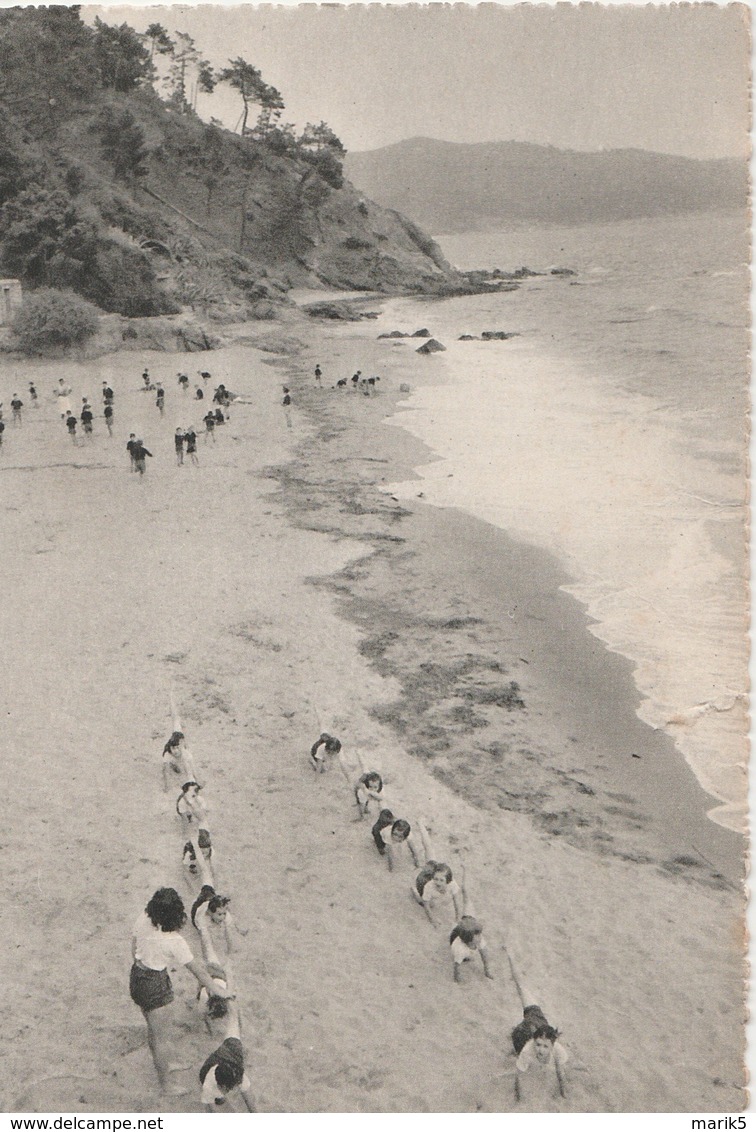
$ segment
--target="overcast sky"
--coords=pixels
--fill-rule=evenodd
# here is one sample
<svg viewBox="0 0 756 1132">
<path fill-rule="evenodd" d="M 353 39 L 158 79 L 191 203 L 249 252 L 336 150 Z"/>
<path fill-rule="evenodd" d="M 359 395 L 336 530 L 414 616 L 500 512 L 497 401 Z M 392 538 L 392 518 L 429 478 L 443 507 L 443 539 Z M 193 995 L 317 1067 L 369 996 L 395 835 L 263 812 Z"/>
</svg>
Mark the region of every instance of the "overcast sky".
<svg viewBox="0 0 756 1132">
<path fill-rule="evenodd" d="M 211 62 L 220 67 L 239 54 L 262 70 L 263 77 L 281 91 L 287 106 L 283 117 L 300 128 L 308 121 L 326 120 L 352 151 L 370 149 L 416 135 L 456 141 L 520 140 L 578 149 L 633 147 L 698 157 L 737 155 L 747 152 L 747 94 L 749 50 L 746 6 L 703 5 L 654 7 L 582 5 L 381 6 L 315 6 L 83 7 L 82 14 L 89 23 L 97 13 L 109 23 L 128 22 L 139 30 L 158 20 L 170 31 L 188 31 Z M 240 97 L 221 87 L 200 109 L 204 117 L 213 114 L 233 129 L 239 117 Z"/>
</svg>

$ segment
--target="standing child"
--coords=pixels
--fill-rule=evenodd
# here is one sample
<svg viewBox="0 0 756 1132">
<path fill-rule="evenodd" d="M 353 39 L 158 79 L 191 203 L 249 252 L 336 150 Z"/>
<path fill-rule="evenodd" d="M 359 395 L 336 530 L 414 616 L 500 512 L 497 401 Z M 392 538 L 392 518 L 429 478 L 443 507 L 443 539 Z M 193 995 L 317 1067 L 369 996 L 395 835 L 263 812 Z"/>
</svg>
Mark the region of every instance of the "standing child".
<svg viewBox="0 0 756 1132">
<path fill-rule="evenodd" d="M 93 433 L 93 413 L 89 404 L 86 398 L 84 398 L 80 417 L 85 437 L 91 437 Z"/>
<path fill-rule="evenodd" d="M 12 416 L 12 422 L 14 427 L 21 426 L 22 422 L 21 415 L 21 410 L 23 406 L 23 403 L 16 392 L 11 400 Z"/>
<path fill-rule="evenodd" d="M 145 474 L 146 466 L 146 462 L 145 457 L 152 457 L 152 453 L 146 448 L 142 440 L 138 438 L 135 442 L 132 452 L 136 471 L 142 476 Z"/>
<path fill-rule="evenodd" d="M 30 399 L 34 408 L 37 409 L 38 407 L 38 394 L 35 386 L 33 382 L 29 382 L 29 393 Z"/>
<path fill-rule="evenodd" d="M 193 464 L 198 466 L 197 445 L 197 435 L 193 427 L 192 425 L 185 431 L 184 438 L 186 445 L 186 452 Z"/>
<path fill-rule="evenodd" d="M 112 402 L 106 402 L 103 411 L 105 421 L 109 436 L 113 436 L 112 429 L 114 412 Z"/>
<path fill-rule="evenodd" d="M 77 418 L 69 411 L 65 421 L 68 432 L 73 444 L 78 445 L 76 432 L 77 426 Z"/>
<path fill-rule="evenodd" d="M 216 442 L 215 433 L 215 423 L 216 425 L 215 417 L 212 411 L 208 411 L 204 418 L 205 428 L 205 442 L 207 442 L 208 438 L 212 438 L 214 444 Z"/>
<path fill-rule="evenodd" d="M 164 405 L 165 393 L 162 385 L 159 381 L 156 385 L 156 406 L 158 409 L 161 416 L 164 416 Z"/>
<path fill-rule="evenodd" d="M 185 436 L 182 429 L 178 427 L 175 432 L 174 437 L 174 443 L 177 463 L 180 467 L 183 464 Z"/>
</svg>

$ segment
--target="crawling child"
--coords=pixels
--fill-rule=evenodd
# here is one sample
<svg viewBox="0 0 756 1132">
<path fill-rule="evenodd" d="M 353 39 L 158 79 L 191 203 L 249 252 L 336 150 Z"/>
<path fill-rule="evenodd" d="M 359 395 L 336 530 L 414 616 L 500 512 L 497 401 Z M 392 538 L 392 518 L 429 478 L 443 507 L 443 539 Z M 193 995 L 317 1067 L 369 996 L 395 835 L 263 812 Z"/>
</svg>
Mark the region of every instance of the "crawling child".
<svg viewBox="0 0 756 1132">
<path fill-rule="evenodd" d="M 394 865 L 394 855 L 400 846 L 406 843 L 416 867 L 420 867 L 420 856 L 412 834 L 410 823 L 404 819 L 395 819 L 391 810 L 383 809 L 372 828 L 372 835 L 379 853 L 386 859 L 389 871 L 393 871 Z"/>
</svg>

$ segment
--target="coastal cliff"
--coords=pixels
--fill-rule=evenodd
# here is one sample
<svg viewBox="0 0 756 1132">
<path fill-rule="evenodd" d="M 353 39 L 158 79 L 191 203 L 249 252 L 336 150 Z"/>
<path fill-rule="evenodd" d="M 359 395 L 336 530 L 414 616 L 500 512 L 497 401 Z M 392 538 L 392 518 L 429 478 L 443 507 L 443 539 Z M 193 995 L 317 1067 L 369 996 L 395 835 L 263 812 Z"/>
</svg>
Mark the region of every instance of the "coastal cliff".
<svg viewBox="0 0 756 1132">
<path fill-rule="evenodd" d="M 218 323 L 272 317 L 291 286 L 319 286 L 399 292 L 435 292 L 464 282 L 445 260 L 436 244 L 411 221 L 364 198 L 342 175 L 343 146 L 324 123 L 297 138 L 292 129 L 269 119 L 240 135 L 197 117 L 186 84 L 184 62 L 170 98 L 161 97 L 148 40 L 125 25 L 115 29 L 97 21 L 94 30 L 83 23 L 76 8 L 9 9 L 0 13 L 0 48 L 4 58 L 0 106 L 0 273 L 20 279 L 26 291 L 46 286 L 73 290 L 103 311 L 134 317 L 176 314 L 189 308 Z"/>
</svg>

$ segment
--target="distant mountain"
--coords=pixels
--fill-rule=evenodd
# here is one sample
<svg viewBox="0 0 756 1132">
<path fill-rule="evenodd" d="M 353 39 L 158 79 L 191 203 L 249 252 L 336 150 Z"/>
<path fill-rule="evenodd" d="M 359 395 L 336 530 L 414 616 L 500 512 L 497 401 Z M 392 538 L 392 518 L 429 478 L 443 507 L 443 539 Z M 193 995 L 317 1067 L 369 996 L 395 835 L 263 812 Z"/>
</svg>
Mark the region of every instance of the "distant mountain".
<svg viewBox="0 0 756 1132">
<path fill-rule="evenodd" d="M 352 183 L 384 207 L 397 209 L 431 232 L 477 229 L 528 222 L 571 223 L 609 221 L 718 208 L 746 208 L 748 188 L 747 162 L 735 159 L 699 160 L 632 149 L 580 152 L 513 141 L 489 143 L 463 144 L 416 137 L 381 149 L 349 154 L 344 169 Z"/>
</svg>

